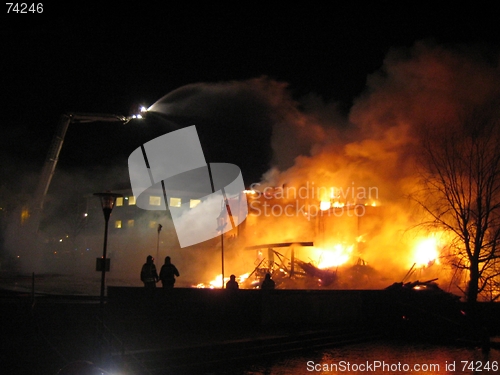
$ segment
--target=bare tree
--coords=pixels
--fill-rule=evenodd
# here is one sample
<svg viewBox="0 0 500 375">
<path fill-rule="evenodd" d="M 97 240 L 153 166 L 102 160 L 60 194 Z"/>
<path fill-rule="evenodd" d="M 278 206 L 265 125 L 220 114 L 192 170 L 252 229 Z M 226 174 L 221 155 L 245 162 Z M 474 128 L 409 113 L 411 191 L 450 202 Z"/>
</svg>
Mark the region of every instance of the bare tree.
<svg viewBox="0 0 500 375">
<path fill-rule="evenodd" d="M 420 156 L 422 171 L 421 187 L 413 197 L 431 218 L 422 224 L 448 233 L 451 238 L 446 259 L 458 271 L 465 271 L 468 275 L 467 287 L 464 292 L 468 302 L 476 302 L 479 296 L 489 293 L 489 299 L 498 299 L 500 295 L 499 285 L 500 271 L 499 260 L 500 230 L 500 123 L 487 115 L 488 111 L 480 114 L 476 112 L 470 115 L 459 125 L 443 128 L 434 127 L 425 134 L 423 142 L 423 151 Z"/>
</svg>

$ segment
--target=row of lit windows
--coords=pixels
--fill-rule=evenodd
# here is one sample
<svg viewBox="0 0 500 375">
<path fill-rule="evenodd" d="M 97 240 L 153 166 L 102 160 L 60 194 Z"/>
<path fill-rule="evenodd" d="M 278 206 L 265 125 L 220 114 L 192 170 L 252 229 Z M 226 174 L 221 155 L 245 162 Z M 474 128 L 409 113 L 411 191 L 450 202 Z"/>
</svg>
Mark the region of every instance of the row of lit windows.
<svg viewBox="0 0 500 375">
<path fill-rule="evenodd" d="M 182 202 L 181 198 L 170 197 L 172 198 L 169 198 L 169 206 L 172 207 L 181 207 Z M 160 206 L 161 204 L 161 197 L 157 196 L 150 196 L 149 200 L 149 204 L 152 206 Z M 189 202 L 189 207 L 192 208 L 196 207 L 201 201 L 198 199 L 190 199 Z"/>
<path fill-rule="evenodd" d="M 136 196 L 130 196 L 128 197 L 117 197 L 115 205 L 118 206 L 124 206 L 124 201 L 128 201 L 128 205 L 136 205 Z M 162 201 L 160 196 L 149 196 L 149 205 L 154 206 L 160 206 Z M 180 198 L 171 197 L 169 200 L 169 206 L 174 207 L 181 207 L 182 199 Z M 189 207 L 192 208 L 196 207 L 200 203 L 200 199 L 189 199 Z"/>
<path fill-rule="evenodd" d="M 118 229 L 122 228 L 124 224 L 122 220 L 116 220 L 115 223 L 114 227 Z M 134 227 L 134 220 L 131 219 L 126 222 L 127 227 Z"/>
<path fill-rule="evenodd" d="M 128 201 L 128 205 L 135 205 L 136 203 L 136 197 L 134 196 L 129 196 L 127 197 L 117 197 L 116 200 L 115 205 L 118 206 L 122 206 L 124 205 L 124 201 Z"/>
</svg>

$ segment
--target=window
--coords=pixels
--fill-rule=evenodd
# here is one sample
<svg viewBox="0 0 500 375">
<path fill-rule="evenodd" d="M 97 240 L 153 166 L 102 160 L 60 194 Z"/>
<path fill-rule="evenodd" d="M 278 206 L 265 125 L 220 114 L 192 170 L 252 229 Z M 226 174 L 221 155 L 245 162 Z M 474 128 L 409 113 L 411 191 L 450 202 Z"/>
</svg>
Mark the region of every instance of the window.
<svg viewBox="0 0 500 375">
<path fill-rule="evenodd" d="M 177 198 L 171 197 L 170 200 L 170 206 L 173 207 L 181 207 L 181 198 Z"/>
<path fill-rule="evenodd" d="M 202 200 L 196 199 L 190 199 L 190 208 L 193 208 L 197 206 L 201 201 Z"/>
<path fill-rule="evenodd" d="M 161 204 L 161 197 L 159 196 L 150 196 L 149 199 L 149 205 L 154 206 L 160 206 Z"/>
<path fill-rule="evenodd" d="M 135 196 L 132 196 L 128 197 L 128 204 L 131 205 L 135 205 L 136 203 L 136 198 Z"/>
<path fill-rule="evenodd" d="M 134 227 L 134 223 L 135 223 L 133 219 L 127 221 L 127 226 L 130 227 Z"/>
<path fill-rule="evenodd" d="M 122 228 L 122 222 L 121 220 L 117 220 L 116 222 L 115 220 L 115 228 L 119 229 Z"/>
<path fill-rule="evenodd" d="M 150 221 L 149 224 L 149 228 L 156 228 L 156 221 Z"/>
<path fill-rule="evenodd" d="M 118 197 L 117 196 L 115 205 L 118 206 L 123 206 L 123 197 Z"/>
</svg>

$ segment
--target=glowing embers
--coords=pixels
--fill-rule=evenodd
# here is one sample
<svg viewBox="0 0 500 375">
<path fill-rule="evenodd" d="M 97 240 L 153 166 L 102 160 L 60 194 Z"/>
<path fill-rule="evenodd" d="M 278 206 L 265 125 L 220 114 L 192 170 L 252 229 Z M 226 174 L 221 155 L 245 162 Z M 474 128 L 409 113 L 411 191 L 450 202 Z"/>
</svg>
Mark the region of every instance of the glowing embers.
<svg viewBox="0 0 500 375">
<path fill-rule="evenodd" d="M 229 280 L 229 277 L 224 277 L 224 284 L 222 282 L 222 274 L 218 274 L 213 280 L 207 283 L 200 283 L 196 285 L 196 288 L 206 288 L 211 289 L 222 288 L 222 285 L 225 285 Z M 246 273 L 236 278 L 236 280 L 240 285 L 249 277 L 249 273 Z"/>
<path fill-rule="evenodd" d="M 215 276 L 215 278 L 207 283 L 200 283 L 195 286 L 198 288 L 206 288 L 210 289 L 221 288 L 223 284 L 222 283 L 222 274 L 219 274 Z M 229 280 L 229 277 L 225 278 L 224 279 L 224 283 L 228 281 L 226 280 Z"/>
</svg>

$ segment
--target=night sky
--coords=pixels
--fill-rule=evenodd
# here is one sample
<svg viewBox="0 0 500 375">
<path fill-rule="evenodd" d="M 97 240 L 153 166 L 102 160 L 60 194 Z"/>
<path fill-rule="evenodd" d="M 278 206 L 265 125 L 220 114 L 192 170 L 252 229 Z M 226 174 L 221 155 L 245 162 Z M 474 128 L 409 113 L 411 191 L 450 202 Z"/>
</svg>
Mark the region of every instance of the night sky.
<svg viewBox="0 0 500 375">
<path fill-rule="evenodd" d="M 243 81 L 266 76 L 269 80 L 286 83 L 291 96 L 297 100 L 311 94 L 325 102 L 334 102 L 339 110 L 347 113 L 355 99 L 364 93 L 368 76 L 380 68 L 389 51 L 398 48 L 409 48 L 419 41 L 426 40 L 442 45 L 476 45 L 496 56 L 500 45 L 500 15 L 491 3 L 481 2 L 459 4 L 450 2 L 437 8 L 435 3 L 388 1 L 365 2 L 305 3 L 281 5 L 258 5 L 251 3 L 235 6 L 207 4 L 190 6 L 164 5 L 159 8 L 143 2 L 134 1 L 111 7 L 96 3 L 80 2 L 45 4 L 43 14 L 5 14 L 2 24 L 2 125 L 5 130 L 0 142 L 2 160 L 0 174 L 3 191 L 21 190 L 26 193 L 35 189 L 21 177 L 26 173 L 37 173 L 41 167 L 61 113 L 72 112 L 131 114 L 141 105 L 149 106 L 165 95 L 188 84 Z M 246 184 L 256 180 L 273 165 L 269 139 L 273 130 L 265 124 L 254 132 L 244 120 L 239 126 L 236 114 L 224 122 L 220 114 L 212 121 L 195 116 L 174 120 L 176 124 L 205 126 L 201 139 L 216 146 L 208 152 L 207 161 L 232 162 L 241 166 Z M 69 130 L 59 166 L 62 170 L 117 162 L 113 155 L 128 155 L 140 144 L 166 131 L 153 120 L 150 126 L 154 131 L 135 130 L 116 135 L 116 125 L 104 124 L 81 125 Z M 251 117 L 253 112 L 245 108 L 245 95 L 235 108 L 228 109 Z M 232 145 L 225 144 L 226 131 Z M 248 154 L 248 161 L 235 155 Z"/>
</svg>

